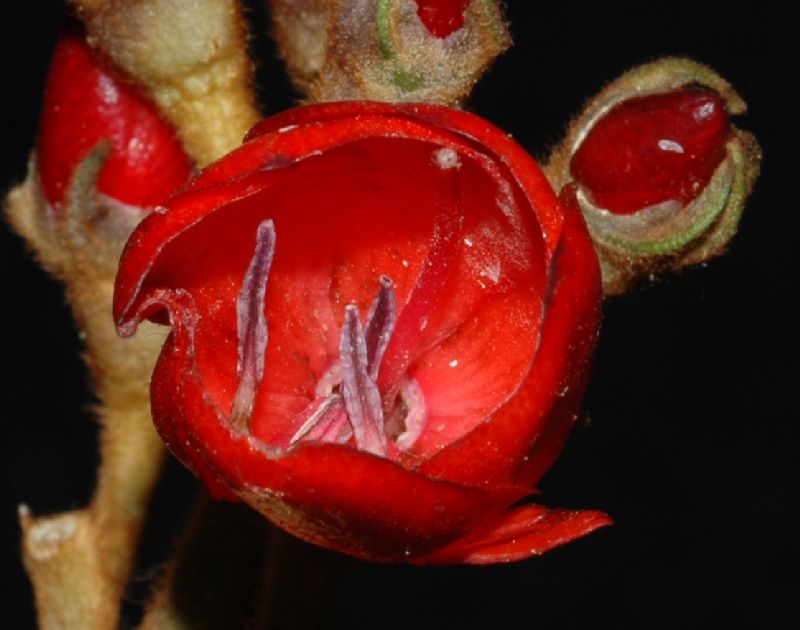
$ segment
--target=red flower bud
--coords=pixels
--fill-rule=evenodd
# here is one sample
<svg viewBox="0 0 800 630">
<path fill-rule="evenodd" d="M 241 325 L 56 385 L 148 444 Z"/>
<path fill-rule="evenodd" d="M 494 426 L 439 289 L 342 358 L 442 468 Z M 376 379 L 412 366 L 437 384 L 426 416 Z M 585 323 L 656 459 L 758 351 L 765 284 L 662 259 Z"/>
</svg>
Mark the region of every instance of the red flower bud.
<svg viewBox="0 0 800 630">
<path fill-rule="evenodd" d="M 516 560 L 537 554 L 610 522 L 604 514 L 513 504 L 527 496 L 555 459 L 575 418 L 597 333 L 600 301 L 599 268 L 573 193 L 559 203 L 537 165 L 516 143 L 486 121 L 466 113 L 433 106 L 350 102 L 297 108 L 261 122 L 249 135 L 244 145 L 197 175 L 165 212 L 152 213 L 134 232 L 121 259 L 113 309 L 120 334 L 130 335 L 143 318 L 173 325 L 152 378 L 153 417 L 169 448 L 203 479 L 217 498 L 241 498 L 287 531 L 315 543 L 363 558 L 386 561 L 487 563 Z"/>
<path fill-rule="evenodd" d="M 38 169 L 45 198 L 54 207 L 59 208 L 63 203 L 75 169 L 101 141 L 110 142 L 110 151 L 97 182 L 98 191 L 118 201 L 137 207 L 152 207 L 162 201 L 187 179 L 193 167 L 170 125 L 161 119 L 154 105 L 120 75 L 109 63 L 94 53 L 86 43 L 83 33 L 75 27 L 67 30 L 57 45 L 47 82 L 37 150 Z"/>
<path fill-rule="evenodd" d="M 552 151 L 545 171 L 556 189 L 573 182 L 600 260 L 605 295 L 619 294 L 670 271 L 675 271 L 708 260 L 721 252 L 734 235 L 747 198 L 758 176 L 761 152 L 753 135 L 732 125 L 731 119 L 746 112 L 746 105 L 730 84 L 709 68 L 688 59 L 666 58 L 629 70 L 593 97 L 571 125 L 563 142 Z"/>
<path fill-rule="evenodd" d="M 650 206 L 675 200 L 683 205 L 692 200 L 704 189 L 718 166 L 726 156 L 726 143 L 729 127 L 725 104 L 720 95 L 710 90 L 685 89 L 628 99 L 616 105 L 592 126 L 572 157 L 570 165 L 571 174 L 595 206 L 616 214 L 629 214 Z"/>
</svg>

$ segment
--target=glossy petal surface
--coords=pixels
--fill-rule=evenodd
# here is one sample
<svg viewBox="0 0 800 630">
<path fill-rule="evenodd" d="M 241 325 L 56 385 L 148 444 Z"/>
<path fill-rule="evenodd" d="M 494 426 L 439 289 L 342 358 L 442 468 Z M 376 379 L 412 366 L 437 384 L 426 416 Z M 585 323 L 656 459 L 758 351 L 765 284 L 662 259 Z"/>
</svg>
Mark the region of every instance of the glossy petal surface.
<svg viewBox="0 0 800 630">
<path fill-rule="evenodd" d="M 574 178 L 595 205 L 616 214 L 629 214 L 650 206 L 673 200 L 683 205 L 694 198 L 701 192 L 724 157 L 729 126 L 724 103 L 719 95 L 709 90 L 687 89 L 627 99 L 614 106 L 593 125 L 571 158 L 570 169 Z"/>
<path fill-rule="evenodd" d="M 540 552 L 547 546 L 535 541 L 510 553 L 496 527 L 509 505 L 529 494 L 560 449 L 574 417 L 597 333 L 599 298 L 598 266 L 573 196 L 561 207 L 535 163 L 507 136 L 476 116 L 431 106 L 395 106 L 373 103 L 339 103 L 295 109 L 259 123 L 241 148 L 199 173 L 164 213 L 153 213 L 133 234 L 122 259 L 115 298 L 115 317 L 122 333 L 129 334 L 144 316 L 173 326 L 152 380 L 153 419 L 169 446 L 220 498 L 241 498 L 287 530 L 310 541 L 365 558 L 390 561 L 471 562 L 507 561 Z M 543 519 L 541 510 L 516 512 L 513 521 L 533 538 L 553 528 L 552 541 L 566 541 L 599 525 L 603 519 Z M 483 552 L 434 554 L 468 535 Z M 251 357 L 263 351 L 263 369 Z"/>
<path fill-rule="evenodd" d="M 63 34 L 56 48 L 46 86 L 37 150 L 38 166 L 45 198 L 56 207 L 62 204 L 75 167 L 102 141 L 110 142 L 111 149 L 98 181 L 98 191 L 132 206 L 151 207 L 160 203 L 177 187 L 185 182 L 191 171 L 192 166 L 169 124 L 160 118 L 155 106 L 106 61 L 89 48 L 81 31 L 72 27 Z"/>
</svg>

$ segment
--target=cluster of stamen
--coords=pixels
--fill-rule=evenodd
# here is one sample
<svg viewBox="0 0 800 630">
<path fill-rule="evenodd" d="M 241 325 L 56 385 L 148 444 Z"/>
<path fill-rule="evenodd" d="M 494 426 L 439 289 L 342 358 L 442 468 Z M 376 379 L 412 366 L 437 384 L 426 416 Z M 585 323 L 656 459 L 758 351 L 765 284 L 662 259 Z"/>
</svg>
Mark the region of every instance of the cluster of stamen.
<svg viewBox="0 0 800 630">
<path fill-rule="evenodd" d="M 424 403 L 420 387 L 406 376 L 397 384 L 395 393 L 384 401 L 377 383 L 381 361 L 392 336 L 397 318 L 397 309 L 392 279 L 381 275 L 377 292 L 362 326 L 358 306 L 349 303 L 345 308 L 339 343 L 339 358 L 327 369 L 318 382 L 314 399 L 300 417 L 301 426 L 289 440 L 289 447 L 305 441 L 347 443 L 352 440 L 358 449 L 386 457 L 396 448 L 404 450 L 411 446 L 421 431 L 424 420 Z M 255 251 L 247 270 L 237 301 L 238 360 L 237 371 L 237 387 L 232 404 L 231 421 L 243 431 L 249 427 L 257 391 L 264 374 L 264 358 L 268 339 L 265 311 L 266 286 L 275 250 L 275 229 L 272 220 L 265 220 L 257 227 Z"/>
</svg>

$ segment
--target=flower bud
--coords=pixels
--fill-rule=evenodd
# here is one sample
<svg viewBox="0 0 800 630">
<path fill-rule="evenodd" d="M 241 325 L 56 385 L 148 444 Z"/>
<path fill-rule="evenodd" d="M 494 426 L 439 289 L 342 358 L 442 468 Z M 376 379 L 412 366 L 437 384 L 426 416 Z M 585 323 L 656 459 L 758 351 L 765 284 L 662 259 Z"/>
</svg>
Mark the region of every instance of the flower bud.
<svg viewBox="0 0 800 630">
<path fill-rule="evenodd" d="M 605 294 L 622 293 L 642 279 L 706 260 L 720 252 L 736 230 L 745 201 L 757 176 L 760 152 L 754 137 L 730 124 L 730 117 L 745 112 L 745 104 L 725 81 L 706 67 L 684 59 L 666 59 L 631 70 L 604 89 L 572 124 L 564 143 L 553 152 L 546 172 L 557 187 L 574 180 L 581 205 L 601 261 Z"/>
<path fill-rule="evenodd" d="M 45 200 L 56 209 L 62 208 L 76 168 L 98 145 L 107 144 L 107 155 L 96 182 L 97 192 L 117 202 L 144 209 L 157 205 L 186 180 L 191 170 L 191 164 L 169 124 L 162 119 L 153 104 L 147 99 L 107 61 L 90 49 L 82 32 L 77 27 L 66 30 L 57 44 L 46 85 L 36 156 L 39 175 Z"/>
<path fill-rule="evenodd" d="M 453 32 L 461 29 L 464 24 L 464 12 L 469 4 L 469 0 L 415 0 L 417 7 L 417 14 L 426 29 L 435 37 L 444 38 L 448 36 Z"/>
<path fill-rule="evenodd" d="M 32 157 L 28 179 L 13 195 L 8 213 L 17 230 L 31 242 L 43 263 L 72 286 L 76 283 L 87 287 L 113 277 L 122 247 L 130 232 L 146 213 L 162 202 L 188 178 L 193 166 L 170 125 L 162 119 L 156 107 L 104 57 L 90 48 L 80 27 L 70 24 L 62 35 L 56 47 L 46 85 L 37 146 Z"/>
<path fill-rule="evenodd" d="M 323 2 L 319 0 L 271 0 L 276 37 L 296 84 L 313 101 L 368 99 L 393 102 L 418 101 L 454 105 L 466 98 L 474 84 L 488 66 L 511 42 L 497 0 L 368 0 Z"/>
</svg>

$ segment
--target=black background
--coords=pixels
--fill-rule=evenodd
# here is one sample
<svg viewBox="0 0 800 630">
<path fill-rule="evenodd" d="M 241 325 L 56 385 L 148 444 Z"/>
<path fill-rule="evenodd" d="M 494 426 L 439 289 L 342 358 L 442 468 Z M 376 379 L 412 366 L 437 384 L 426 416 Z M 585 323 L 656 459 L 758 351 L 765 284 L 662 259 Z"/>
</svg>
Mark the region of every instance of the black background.
<svg viewBox="0 0 800 630">
<path fill-rule="evenodd" d="M 703 267 L 606 303 L 602 337 L 585 406 L 591 423 L 576 429 L 564 453 L 542 484 L 544 504 L 602 509 L 613 516 L 617 524 L 539 558 L 509 566 L 428 568 L 353 564 L 346 576 L 331 617 L 336 628 L 530 627 L 563 629 L 605 623 L 618 628 L 800 628 L 797 412 L 794 397 L 798 391 L 797 315 L 790 303 L 798 292 L 798 203 L 800 47 L 790 21 L 773 4 L 707 2 L 619 5 L 513 1 L 506 3 L 516 43 L 479 84 L 468 107 L 509 131 L 532 153 L 543 157 L 586 98 L 628 67 L 668 54 L 688 55 L 708 64 L 733 83 L 751 107 L 739 124 L 755 133 L 764 148 L 763 172 L 729 253 Z M 87 502 L 94 479 L 96 431 L 88 409 L 91 396 L 78 355 L 79 345 L 59 286 L 41 272 L 6 226 L 0 227 L 2 410 L 0 449 L 1 626 L 33 628 L 32 595 L 19 561 L 16 505 L 24 501 L 38 514 L 81 506 Z M 26 156 L 34 143 L 42 85 L 64 8 L 58 1 L 3 3 L 0 11 L 2 82 L 0 187 L 5 189 L 24 178 Z M 192 477 L 174 465 L 157 499 L 157 523 L 148 533 L 145 562 L 136 572 L 141 582 L 159 562 L 194 491 Z M 289 107 L 293 99 L 268 41 L 256 39 L 264 113 Z M 142 594 L 133 589 L 128 607 L 132 612 Z M 254 23 L 263 26 L 263 10 L 254 11 Z"/>
</svg>

